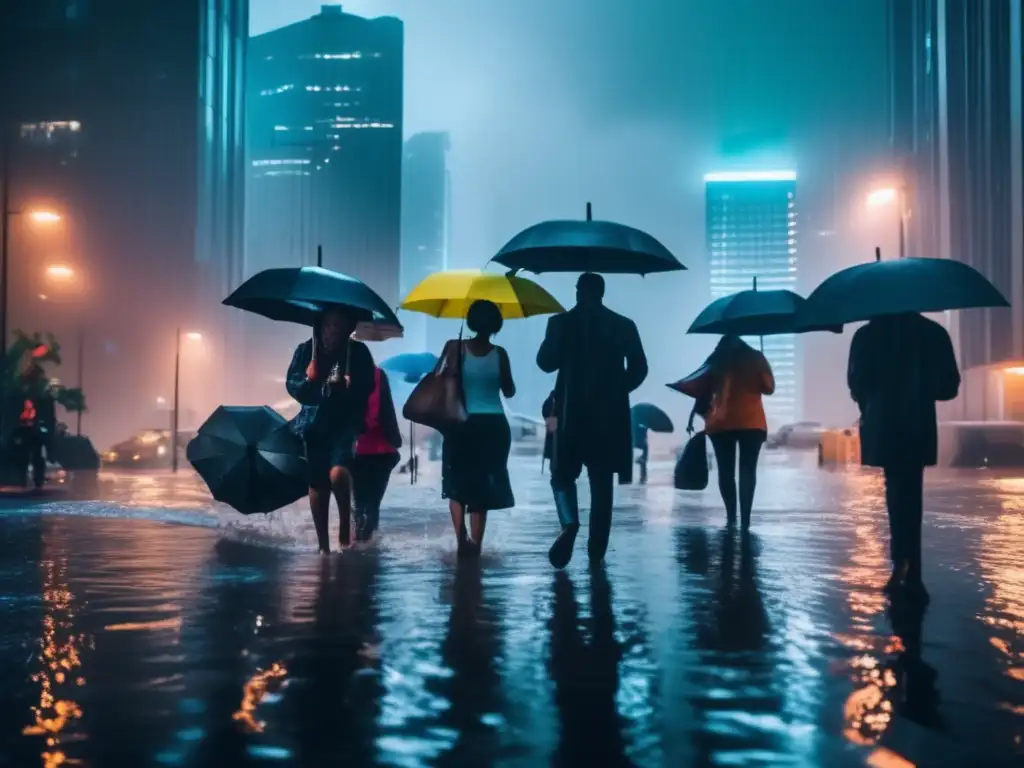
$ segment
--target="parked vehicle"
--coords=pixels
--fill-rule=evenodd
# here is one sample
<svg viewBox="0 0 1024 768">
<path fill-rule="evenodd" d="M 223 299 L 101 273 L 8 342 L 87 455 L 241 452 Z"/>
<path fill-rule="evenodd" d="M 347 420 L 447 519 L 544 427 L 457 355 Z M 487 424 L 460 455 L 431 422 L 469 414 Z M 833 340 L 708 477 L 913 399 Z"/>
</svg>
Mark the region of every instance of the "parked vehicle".
<svg viewBox="0 0 1024 768">
<path fill-rule="evenodd" d="M 168 468 L 172 465 L 171 458 L 171 430 L 147 429 L 141 431 L 127 440 L 113 446 L 103 457 L 104 466 L 137 469 L 157 469 Z M 195 432 L 178 432 L 178 452 L 179 463 L 186 463 L 185 452 L 188 442 L 195 436 Z"/>
<path fill-rule="evenodd" d="M 825 431 L 823 424 L 816 422 L 799 422 L 797 423 L 783 426 L 775 433 L 769 436 L 767 447 L 772 448 L 807 449 L 816 449 L 820 444 L 822 435 Z"/>
</svg>

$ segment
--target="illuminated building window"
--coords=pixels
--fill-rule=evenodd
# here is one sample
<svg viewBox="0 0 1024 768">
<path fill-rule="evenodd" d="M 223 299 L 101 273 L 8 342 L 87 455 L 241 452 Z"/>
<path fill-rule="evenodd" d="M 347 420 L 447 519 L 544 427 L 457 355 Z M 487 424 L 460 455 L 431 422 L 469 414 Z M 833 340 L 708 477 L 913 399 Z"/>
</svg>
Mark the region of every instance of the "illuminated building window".
<svg viewBox="0 0 1024 768">
<path fill-rule="evenodd" d="M 267 96 L 276 95 L 290 91 L 294 89 L 294 84 L 287 84 L 275 88 L 265 89 L 261 90 L 260 95 L 263 96 Z"/>
<path fill-rule="evenodd" d="M 308 165 L 312 162 L 308 159 L 265 159 L 263 160 L 255 160 L 251 162 L 254 167 L 289 165 Z"/>
<path fill-rule="evenodd" d="M 348 53 L 317 53 L 311 56 L 308 55 L 300 56 L 299 59 L 307 59 L 311 58 L 315 59 L 332 60 L 344 60 L 359 59 L 363 58 L 363 54 L 360 52 L 350 52 Z"/>
</svg>

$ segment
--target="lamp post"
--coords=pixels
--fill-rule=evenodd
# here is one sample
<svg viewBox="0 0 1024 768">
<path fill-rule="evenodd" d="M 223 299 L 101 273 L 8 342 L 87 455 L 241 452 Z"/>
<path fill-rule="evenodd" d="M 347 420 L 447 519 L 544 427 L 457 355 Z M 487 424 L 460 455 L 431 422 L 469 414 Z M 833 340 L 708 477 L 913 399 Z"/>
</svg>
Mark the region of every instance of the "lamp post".
<svg viewBox="0 0 1024 768">
<path fill-rule="evenodd" d="M 893 187 L 882 187 L 872 190 L 868 195 L 866 200 L 868 207 L 881 207 L 893 204 L 897 205 L 898 221 L 898 236 L 899 258 L 906 257 L 906 236 L 907 220 L 911 217 L 907 202 L 908 198 L 906 189 L 904 185 Z"/>
<path fill-rule="evenodd" d="M 180 396 L 180 376 L 181 342 L 183 337 L 193 341 L 198 341 L 202 340 L 202 333 L 192 332 L 183 333 L 180 327 L 176 331 L 175 360 L 174 371 L 173 398 L 172 423 L 171 449 L 172 457 L 172 472 L 177 473 L 178 469 L 178 443 Z"/>
</svg>

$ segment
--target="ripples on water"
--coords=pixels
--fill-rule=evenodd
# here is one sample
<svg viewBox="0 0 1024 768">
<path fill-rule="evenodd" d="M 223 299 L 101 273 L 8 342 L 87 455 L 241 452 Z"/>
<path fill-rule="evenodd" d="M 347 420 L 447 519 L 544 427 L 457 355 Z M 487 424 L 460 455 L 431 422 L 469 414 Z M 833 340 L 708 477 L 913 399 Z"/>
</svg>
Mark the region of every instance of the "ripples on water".
<svg viewBox="0 0 1024 768">
<path fill-rule="evenodd" d="M 384 516 L 385 536 L 370 549 L 328 558 L 311 556 L 315 538 L 302 505 L 254 520 L 214 507 L 193 476 L 120 475 L 106 478 L 104 502 L 66 502 L 0 511 L 1 682 L 0 763 L 16 765 L 224 765 L 247 764 L 444 766 L 965 765 L 1024 759 L 1024 598 L 1022 481 L 982 473 L 932 476 L 927 495 L 926 574 L 934 599 L 927 614 L 885 604 L 879 589 L 889 574 L 880 481 L 871 473 L 821 471 L 801 461 L 768 455 L 751 539 L 725 533 L 714 491 L 681 495 L 666 484 L 671 465 L 652 467 L 653 485 L 620 489 L 608 569 L 591 570 L 581 557 L 563 574 L 551 572 L 544 553 L 556 526 L 544 478 L 533 463 L 514 466 L 518 508 L 493 515 L 481 563 L 457 562 L 449 524 L 429 470 L 415 488 L 396 475 Z"/>
</svg>

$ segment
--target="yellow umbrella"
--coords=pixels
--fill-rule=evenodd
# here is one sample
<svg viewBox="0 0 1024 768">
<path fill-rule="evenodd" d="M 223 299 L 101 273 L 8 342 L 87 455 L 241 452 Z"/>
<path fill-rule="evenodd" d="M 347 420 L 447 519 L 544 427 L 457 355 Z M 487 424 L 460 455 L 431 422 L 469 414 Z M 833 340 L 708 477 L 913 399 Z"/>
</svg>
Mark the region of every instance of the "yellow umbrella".
<svg viewBox="0 0 1024 768">
<path fill-rule="evenodd" d="M 400 306 L 401 309 L 418 312 L 440 318 L 465 318 L 470 306 L 477 300 L 488 300 L 497 305 L 504 319 L 513 319 L 545 314 L 553 314 L 565 311 L 558 301 L 537 283 L 522 277 L 482 272 L 477 270 L 454 270 L 431 274 L 412 289 Z"/>
</svg>

